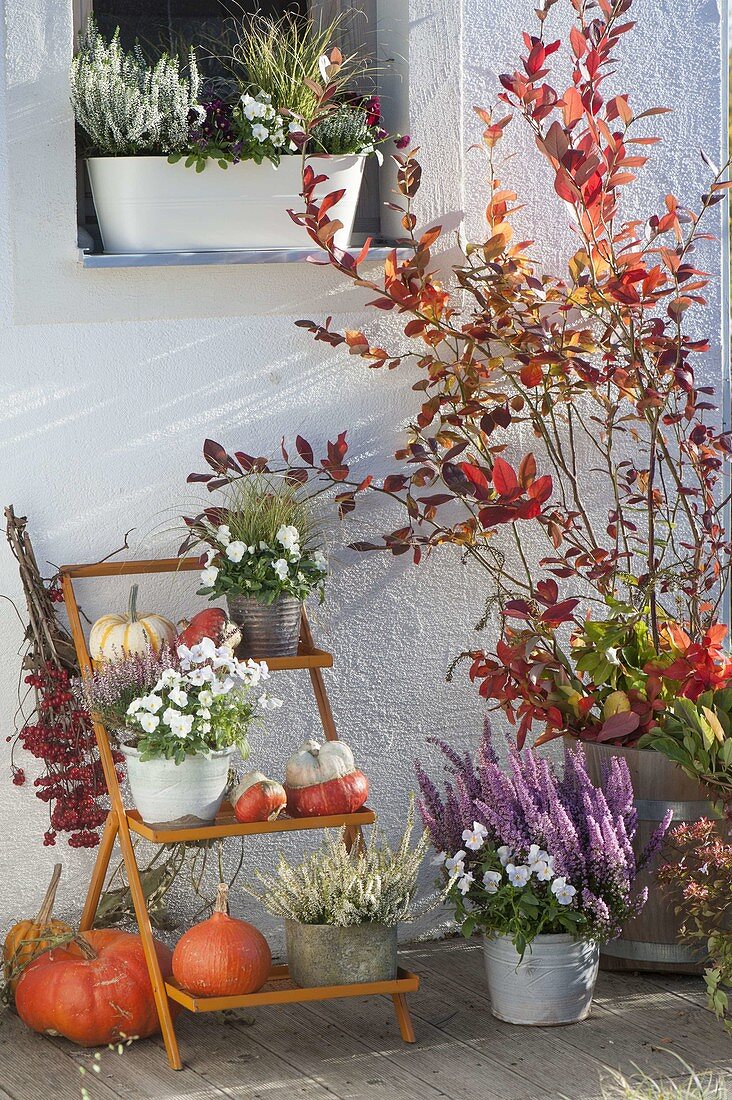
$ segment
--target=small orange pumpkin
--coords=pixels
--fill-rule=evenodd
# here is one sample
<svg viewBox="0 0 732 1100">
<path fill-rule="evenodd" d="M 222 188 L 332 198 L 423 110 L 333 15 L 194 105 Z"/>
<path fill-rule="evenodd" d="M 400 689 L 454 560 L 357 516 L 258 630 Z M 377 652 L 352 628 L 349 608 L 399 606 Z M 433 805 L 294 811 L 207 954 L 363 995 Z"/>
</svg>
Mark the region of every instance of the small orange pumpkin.
<svg viewBox="0 0 732 1100">
<path fill-rule="evenodd" d="M 265 776 L 262 772 L 253 771 L 244 775 L 235 789 L 231 800 L 236 818 L 239 822 L 246 823 L 276 820 L 285 810 L 287 802 L 287 794 L 282 784 Z"/>
<path fill-rule="evenodd" d="M 63 1036 L 80 1046 L 100 1046 L 126 1039 L 147 1037 L 159 1031 L 159 1021 L 140 936 L 117 930 L 91 930 L 80 935 L 66 947 L 52 949 L 34 960 L 22 973 L 16 992 L 16 1008 L 22 1021 L 34 1031 Z M 171 974 L 171 951 L 155 940 L 155 949 L 164 979 Z"/>
<path fill-rule="evenodd" d="M 172 963 L 174 977 L 181 988 L 196 996 L 229 996 L 253 993 L 260 989 L 267 979 L 270 972 L 272 959 L 270 948 L 263 934 L 250 923 L 228 916 L 228 886 L 222 882 L 218 888 L 213 915 L 208 919 L 192 927 L 181 938 L 175 948 Z"/>
<path fill-rule="evenodd" d="M 73 929 L 66 923 L 51 917 L 62 868 L 61 863 L 56 863 L 54 868 L 50 882 L 37 916 L 33 919 L 26 919 L 12 926 L 5 939 L 3 949 L 4 972 L 6 981 L 14 993 L 23 970 L 33 959 L 57 945 L 59 938 L 73 935 Z"/>
<path fill-rule="evenodd" d="M 137 610 L 138 585 L 132 585 L 130 592 L 129 605 L 127 614 L 107 614 L 98 619 L 92 626 L 89 641 L 90 655 L 96 666 L 108 662 L 120 661 L 131 655 L 142 655 L 150 649 L 157 654 L 166 645 L 172 646 L 177 635 L 176 626 L 161 615 L 149 613 L 138 615 Z"/>
</svg>

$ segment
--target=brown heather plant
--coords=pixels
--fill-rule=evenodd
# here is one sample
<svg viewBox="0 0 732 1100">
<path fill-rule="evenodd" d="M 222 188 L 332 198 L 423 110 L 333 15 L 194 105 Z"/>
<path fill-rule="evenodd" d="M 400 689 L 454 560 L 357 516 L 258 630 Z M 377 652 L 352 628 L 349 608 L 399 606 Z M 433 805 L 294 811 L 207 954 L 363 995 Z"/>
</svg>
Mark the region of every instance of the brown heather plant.
<svg viewBox="0 0 732 1100">
<path fill-rule="evenodd" d="M 373 294 L 370 306 L 401 318 L 406 342 L 395 352 L 375 345 L 362 330 L 334 331 L 331 320 L 297 322 L 321 342 L 345 349 L 374 368 L 412 366 L 420 402 L 395 457 L 398 467 L 383 480 L 353 475 L 348 464 L 345 431 L 316 459 L 310 443 L 298 436 L 292 461 L 283 444 L 284 473 L 298 482 L 335 486 L 341 516 L 353 510 L 360 493 L 376 490 L 404 508 L 403 523 L 374 543 L 355 543 L 355 549 L 411 553 L 415 563 L 439 544 L 451 543 L 485 570 L 487 606 L 500 607 L 501 635 L 494 654 L 472 651 L 471 676 L 482 694 L 517 724 L 519 744 L 537 723 L 544 739 L 566 730 L 578 737 L 628 744 L 655 734 L 683 680 L 694 710 L 701 691 L 723 685 L 732 674 L 717 644 L 703 677 L 699 671 L 708 630 L 714 628 L 731 561 L 722 516 L 729 503 L 722 470 L 732 448 L 728 434 L 719 431 L 712 390 L 696 382 L 696 365 L 711 345 L 693 333 L 708 277 L 694 261 L 699 243 L 710 238 L 701 221 L 732 184 L 702 155 L 714 179 L 693 210 L 668 194 L 647 219 L 624 219 L 621 201 L 659 138 L 648 135 L 648 122 L 668 108 L 634 111 L 629 94 L 611 94 L 608 78 L 617 68 L 615 52 L 634 24 L 628 17 L 633 0 L 568 0 L 574 19 L 567 41 L 550 38 L 550 13 L 561 0 L 542 0 L 517 69 L 502 75 L 498 108 L 478 108 L 487 162 L 487 236 L 483 242 L 462 242 L 463 258 L 446 284 L 434 270 L 433 248 L 444 234 L 439 226 L 420 232 L 414 207 L 422 176 L 416 148 L 395 156 L 404 239 L 387 259 L 379 281 L 364 271 L 369 243 L 356 256 L 335 248 L 330 212 L 341 192 L 316 200 L 317 175 L 303 164 L 304 211 L 296 217 L 336 270 Z M 499 153 L 508 123 L 527 125 L 552 174 L 554 198 L 567 211 L 577 246 L 562 277 L 538 269 L 529 241 L 515 240 L 513 221 L 520 200 L 502 174 Z M 725 707 L 718 726 L 694 729 L 701 750 L 657 744 L 695 773 L 730 768 L 732 761 L 715 755 L 729 731 L 729 713 Z M 209 439 L 203 452 L 214 473 L 190 475 L 214 488 L 254 471 L 275 469 L 265 459 L 226 450 Z M 536 448 L 511 464 L 504 452 L 528 427 Z M 572 71 L 567 85 L 552 83 L 552 66 L 561 50 Z M 526 554 L 528 524 L 543 547 L 538 564 Z M 317 91 L 326 110 L 330 94 L 327 83 Z"/>
</svg>

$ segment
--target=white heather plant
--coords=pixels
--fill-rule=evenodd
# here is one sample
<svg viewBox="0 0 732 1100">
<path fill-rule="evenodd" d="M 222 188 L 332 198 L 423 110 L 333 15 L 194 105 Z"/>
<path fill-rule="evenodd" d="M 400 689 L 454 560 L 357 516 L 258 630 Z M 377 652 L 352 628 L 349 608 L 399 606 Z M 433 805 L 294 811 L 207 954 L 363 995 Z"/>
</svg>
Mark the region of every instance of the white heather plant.
<svg viewBox="0 0 732 1100">
<path fill-rule="evenodd" d="M 99 155 L 119 156 L 146 153 L 170 154 L 184 148 L 188 142 L 191 112 L 200 113 L 199 98 L 200 82 L 194 49 L 190 51 L 188 77 L 181 75 L 178 59 L 163 55 L 153 67 L 146 61 L 138 47 L 128 53 L 121 46 L 118 29 L 109 43 L 98 29 L 91 17 L 80 40 L 79 50 L 72 62 L 70 75 L 71 99 L 77 122 L 88 138 L 93 152 Z"/>
<path fill-rule="evenodd" d="M 393 926 L 402 921 L 412 919 L 419 870 L 428 847 L 427 834 L 423 834 L 413 849 L 410 845 L 415 820 L 412 799 L 404 833 L 395 851 L 386 840 L 382 842 L 377 828 L 373 828 L 369 841 L 361 852 L 356 845 L 349 854 L 344 841 L 344 833 L 328 836 L 321 847 L 298 866 L 292 867 L 281 854 L 275 874 L 255 872 L 263 888 L 260 892 L 244 887 L 251 896 L 258 899 L 271 914 L 305 924 L 325 924 L 343 927 L 370 922 Z"/>
</svg>

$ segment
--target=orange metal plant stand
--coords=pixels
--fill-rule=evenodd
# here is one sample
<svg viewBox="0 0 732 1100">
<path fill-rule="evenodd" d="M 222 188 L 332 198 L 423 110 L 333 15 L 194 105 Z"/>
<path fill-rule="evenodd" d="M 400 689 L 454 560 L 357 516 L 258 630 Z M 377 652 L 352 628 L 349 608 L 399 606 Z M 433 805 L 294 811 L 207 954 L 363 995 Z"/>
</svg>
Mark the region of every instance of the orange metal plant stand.
<svg viewBox="0 0 732 1100">
<path fill-rule="evenodd" d="M 305 989 L 291 986 L 287 967 L 274 966 L 265 987 L 257 993 L 235 997 L 195 998 L 163 978 L 154 948 L 153 934 L 131 836 L 132 832 L 156 844 L 216 839 L 237 836 L 345 826 L 348 847 L 361 841 L 361 826 L 375 821 L 375 813 L 366 807 L 354 814 L 302 819 L 281 819 L 271 822 L 241 824 L 235 820 L 231 807 L 225 804 L 214 824 L 193 828 L 172 829 L 145 824 L 138 813 L 124 807 L 107 731 L 100 722 L 93 722 L 111 807 L 103 832 L 80 924 L 80 931 L 92 929 L 115 842 L 120 845 L 169 1062 L 173 1069 L 183 1068 L 172 1018 L 171 1000 L 194 1012 L 382 994 L 391 995 L 403 1041 L 414 1042 L 415 1037 L 405 995 L 418 989 L 418 976 L 401 969 L 393 981 Z M 82 674 L 86 675 L 93 671 L 74 589 L 74 579 L 108 576 L 126 576 L 196 570 L 201 568 L 199 558 L 178 558 L 62 566 L 60 573 L 64 599 Z M 329 741 L 338 739 L 321 669 L 332 666 L 332 655 L 315 647 L 307 618 L 303 613 L 299 651 L 296 657 L 266 659 L 271 670 L 308 669 L 324 734 Z"/>
</svg>

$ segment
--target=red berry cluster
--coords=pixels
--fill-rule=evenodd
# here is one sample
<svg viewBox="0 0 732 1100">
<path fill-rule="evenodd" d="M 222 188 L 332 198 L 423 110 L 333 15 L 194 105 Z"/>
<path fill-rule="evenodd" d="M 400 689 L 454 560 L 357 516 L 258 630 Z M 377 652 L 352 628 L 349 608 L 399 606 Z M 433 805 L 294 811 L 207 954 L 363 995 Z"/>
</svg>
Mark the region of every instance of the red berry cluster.
<svg viewBox="0 0 732 1100">
<path fill-rule="evenodd" d="M 34 780 L 36 797 L 49 804 L 50 826 L 43 839 L 44 846 L 55 845 L 58 831 L 68 833 L 68 844 L 75 848 L 96 846 L 99 842 L 98 829 L 105 821 L 107 812 L 100 803 L 106 793 L 103 771 L 96 750 L 96 740 L 87 715 L 76 703 L 71 689 L 69 671 L 47 661 L 43 666 L 25 677 L 25 683 L 35 691 L 36 703 L 34 719 L 25 724 L 17 737 L 22 748 L 44 764 L 44 772 Z M 13 783 L 19 786 L 26 782 L 24 770 L 13 765 Z M 122 754 L 114 753 L 115 763 L 122 762 Z"/>
</svg>

